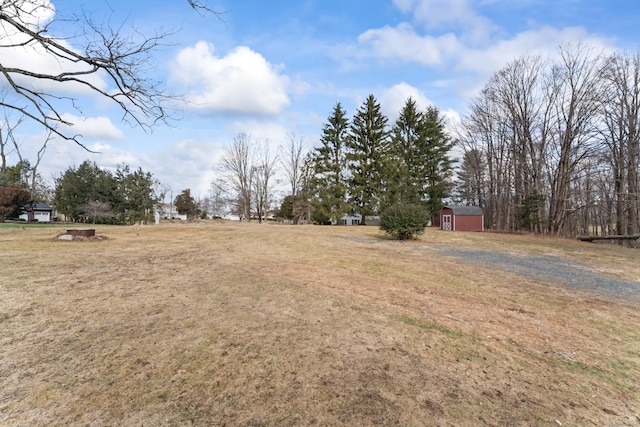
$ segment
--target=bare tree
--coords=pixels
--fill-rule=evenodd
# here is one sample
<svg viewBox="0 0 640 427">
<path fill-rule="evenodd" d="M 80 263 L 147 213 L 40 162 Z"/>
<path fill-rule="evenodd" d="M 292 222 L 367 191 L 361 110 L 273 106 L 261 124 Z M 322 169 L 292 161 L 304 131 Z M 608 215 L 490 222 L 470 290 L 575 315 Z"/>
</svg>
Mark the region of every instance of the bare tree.
<svg viewBox="0 0 640 427">
<path fill-rule="evenodd" d="M 97 219 L 102 219 L 111 218 L 115 216 L 115 214 L 112 210 L 110 204 L 102 201 L 94 200 L 95 201 L 90 201 L 84 205 L 79 208 L 86 214 L 92 218 L 92 223 L 95 224 Z"/>
<path fill-rule="evenodd" d="M 18 162 L 25 168 L 25 183 L 33 198 L 37 198 L 37 189 L 40 178 L 38 172 L 38 168 L 44 156 L 48 145 L 52 139 L 52 133 L 48 132 L 47 136 L 37 152 L 35 156 L 35 162 L 32 162 L 27 159 L 23 158 L 19 145 L 12 134 L 10 134 L 15 149 L 14 151 L 18 158 Z"/>
<path fill-rule="evenodd" d="M 292 208 L 294 224 L 298 224 L 300 217 L 304 214 L 299 207 L 299 195 L 302 183 L 302 177 L 304 162 L 305 145 L 303 137 L 292 132 L 288 134 L 288 144 L 282 150 L 281 161 L 281 165 L 290 186 L 293 204 Z"/>
<path fill-rule="evenodd" d="M 598 58 L 600 52 L 594 52 L 587 46 L 579 46 L 560 49 L 560 61 L 552 70 L 552 83 L 557 89 L 557 96 L 554 101 L 553 110 L 555 125 L 555 137 L 557 141 L 554 150 L 550 151 L 552 164 L 550 168 L 550 177 L 551 191 L 549 203 L 549 212 L 548 231 L 552 234 L 567 234 L 564 230 L 568 217 L 580 207 L 571 202 L 571 182 L 579 168 L 581 161 L 593 153 L 596 114 L 602 95 L 602 88 L 600 76 L 601 64 Z"/>
<path fill-rule="evenodd" d="M 252 174 L 253 194 L 255 211 L 257 215 L 260 224 L 265 217 L 273 196 L 273 177 L 275 173 L 275 167 L 278 160 L 277 155 L 272 154 L 269 145 L 269 141 L 264 141 L 255 158 L 255 163 L 251 168 Z"/>
<path fill-rule="evenodd" d="M 466 152 L 474 149 L 483 156 L 486 170 L 486 201 L 483 207 L 485 211 L 485 222 L 488 229 L 507 230 L 511 229 L 513 223 L 512 212 L 512 191 L 513 183 L 511 169 L 511 158 L 509 148 L 511 143 L 508 121 L 498 107 L 488 96 L 486 88 L 471 104 L 470 113 L 465 120 L 466 132 L 461 135 L 459 139 Z"/>
<path fill-rule="evenodd" d="M 73 124 L 63 117 L 63 112 L 69 109 L 79 110 L 78 99 L 72 95 L 71 88 L 80 88 L 108 99 L 119 107 L 124 121 L 147 128 L 170 117 L 165 106 L 168 96 L 159 82 L 149 78 L 149 72 L 154 68 L 153 53 L 174 33 L 160 31 L 150 36 L 141 35 L 134 27 L 131 31 L 125 31 L 124 26 L 114 27 L 96 23 L 87 15 L 73 16 L 64 19 L 73 22 L 80 33 L 70 37 L 56 37 L 53 24 L 61 18 L 51 19 L 58 12 L 49 1 L 27 0 L 8 0 L 0 2 L 0 26 L 4 32 L 0 45 L 0 52 L 7 52 L 0 56 L 0 74 L 13 95 L 0 98 L 0 106 L 17 112 L 42 126 L 55 135 L 83 146 L 78 135 L 72 134 L 68 125 Z M 32 51 L 56 64 L 50 68 L 29 68 L 12 59 L 14 49 L 24 49 Z M 189 6 L 201 12 L 214 12 L 206 1 L 188 0 Z M 107 80 L 103 85 L 101 79 Z"/>
<path fill-rule="evenodd" d="M 516 221 L 513 226 L 527 228 L 531 231 L 541 231 L 540 223 L 527 216 L 528 206 L 531 201 L 541 197 L 544 191 L 544 162 L 550 135 L 550 128 L 551 93 L 545 88 L 544 73 L 545 62 L 539 57 L 530 57 L 524 56 L 510 63 L 494 75 L 487 85 L 484 93 L 496 107 L 506 126 L 510 171 L 513 180 L 512 211 Z"/>
<path fill-rule="evenodd" d="M 638 235 L 639 226 L 639 212 L 640 207 L 638 193 L 639 189 L 640 123 L 640 59 L 640 53 L 633 54 L 615 53 L 605 62 L 603 74 L 606 85 L 606 95 L 601 102 L 602 125 L 601 133 L 606 151 L 603 156 L 604 160 L 609 166 L 613 183 L 612 196 L 615 200 L 615 233 L 620 234 Z"/>
<path fill-rule="evenodd" d="M 229 185 L 236 194 L 239 206 L 241 212 L 242 220 L 249 221 L 251 217 L 252 190 L 253 166 L 254 150 L 252 144 L 251 137 L 245 133 L 239 133 L 233 139 L 231 143 L 227 146 L 218 166 Z"/>
<path fill-rule="evenodd" d="M 6 173 L 7 167 L 7 160 L 10 154 L 14 152 L 17 146 L 14 134 L 14 130 L 22 123 L 22 117 L 13 121 L 6 110 L 2 121 L 0 121 L 0 174 Z"/>
<path fill-rule="evenodd" d="M 477 148 L 463 146 L 464 151 L 458 173 L 458 178 L 456 183 L 457 189 L 457 198 L 464 204 L 484 208 L 486 199 L 486 176 L 485 178 L 486 165 L 482 154 Z"/>
<path fill-rule="evenodd" d="M 472 102 L 469 115 L 465 120 L 465 131 L 460 139 L 467 152 L 474 150 L 481 156 L 486 169 L 486 197 L 485 216 L 488 221 L 488 228 L 511 230 L 527 229 L 531 231 L 570 235 L 587 228 L 587 223 L 594 220 L 586 213 L 596 201 L 592 193 L 598 181 L 586 175 L 598 172 L 598 165 L 591 160 L 600 151 L 595 138 L 599 107 L 603 99 L 601 64 L 599 53 L 584 45 L 561 47 L 558 60 L 552 62 L 533 57 L 524 57 L 510 63 L 491 78 L 479 96 Z"/>
<path fill-rule="evenodd" d="M 211 183 L 209 192 L 208 197 L 209 201 L 209 205 L 211 209 L 211 214 L 215 214 L 218 213 L 227 206 L 228 202 L 228 193 L 224 179 L 218 178 Z"/>
</svg>

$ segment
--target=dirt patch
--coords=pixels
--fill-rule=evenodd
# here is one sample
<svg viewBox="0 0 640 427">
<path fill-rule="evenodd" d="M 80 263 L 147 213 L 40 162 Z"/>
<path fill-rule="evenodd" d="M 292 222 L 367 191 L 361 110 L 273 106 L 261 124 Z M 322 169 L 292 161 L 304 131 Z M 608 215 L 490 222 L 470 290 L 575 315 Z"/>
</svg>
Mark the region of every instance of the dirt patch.
<svg viewBox="0 0 640 427">
<path fill-rule="evenodd" d="M 111 237 L 98 245 L 70 245 L 51 240 L 51 230 L 0 231 L 0 261 L 4 278 L 0 285 L 0 425 L 332 425 L 640 425 L 640 316 L 635 306 L 586 289 L 573 288 L 545 278 L 441 254 L 447 248 L 474 252 L 508 248 L 524 256 L 552 255 L 595 272 L 618 271 L 623 280 L 640 276 L 637 250 L 534 237 L 429 231 L 417 241 L 401 243 L 385 239 L 376 228 L 248 225 L 219 223 L 212 225 L 179 224 L 139 227 L 100 227 L 99 234 Z"/>
</svg>

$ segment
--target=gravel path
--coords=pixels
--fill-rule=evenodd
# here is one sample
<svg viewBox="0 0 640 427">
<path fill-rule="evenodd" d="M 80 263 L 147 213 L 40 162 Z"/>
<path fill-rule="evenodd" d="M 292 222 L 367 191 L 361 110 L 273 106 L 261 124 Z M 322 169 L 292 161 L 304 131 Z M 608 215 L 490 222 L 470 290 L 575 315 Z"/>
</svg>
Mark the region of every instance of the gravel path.
<svg viewBox="0 0 640 427">
<path fill-rule="evenodd" d="M 625 300 L 626 302 L 636 306 L 640 306 L 640 283 L 613 277 L 605 274 L 591 271 L 585 263 L 544 255 L 530 255 L 524 256 L 506 252 L 447 248 L 440 248 L 439 252 L 443 255 L 467 260 L 526 277 L 554 283 L 559 283 L 576 289 L 595 293 L 602 296 Z"/>
</svg>

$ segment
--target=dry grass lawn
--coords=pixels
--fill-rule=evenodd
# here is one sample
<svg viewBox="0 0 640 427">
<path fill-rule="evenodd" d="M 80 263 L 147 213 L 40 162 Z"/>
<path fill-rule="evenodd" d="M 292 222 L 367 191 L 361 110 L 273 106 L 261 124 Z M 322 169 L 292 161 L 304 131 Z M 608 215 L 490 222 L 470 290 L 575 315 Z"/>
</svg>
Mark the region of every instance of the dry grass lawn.
<svg viewBox="0 0 640 427">
<path fill-rule="evenodd" d="M 446 233 L 431 229 L 416 242 L 391 242 L 375 227 L 327 227 L 213 223 L 96 228 L 107 240 L 61 241 L 55 238 L 60 228 L 0 228 L 0 426 L 161 426 L 353 426 L 582 425 L 640 425 L 640 306 L 594 295 L 437 255 L 443 245 L 552 255 L 590 263 L 596 271 L 640 282 L 640 250 L 539 237 L 476 233 Z"/>
</svg>

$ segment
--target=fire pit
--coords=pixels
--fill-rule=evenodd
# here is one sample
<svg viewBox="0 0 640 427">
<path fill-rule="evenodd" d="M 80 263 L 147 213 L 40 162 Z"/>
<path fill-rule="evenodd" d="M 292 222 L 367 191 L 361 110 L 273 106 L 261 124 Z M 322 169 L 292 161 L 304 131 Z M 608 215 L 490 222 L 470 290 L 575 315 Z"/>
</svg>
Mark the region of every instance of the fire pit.
<svg viewBox="0 0 640 427">
<path fill-rule="evenodd" d="M 85 228 L 77 228 L 73 229 L 67 229 L 66 234 L 77 237 L 91 237 L 95 236 L 95 229 Z"/>
</svg>

